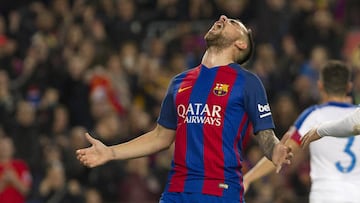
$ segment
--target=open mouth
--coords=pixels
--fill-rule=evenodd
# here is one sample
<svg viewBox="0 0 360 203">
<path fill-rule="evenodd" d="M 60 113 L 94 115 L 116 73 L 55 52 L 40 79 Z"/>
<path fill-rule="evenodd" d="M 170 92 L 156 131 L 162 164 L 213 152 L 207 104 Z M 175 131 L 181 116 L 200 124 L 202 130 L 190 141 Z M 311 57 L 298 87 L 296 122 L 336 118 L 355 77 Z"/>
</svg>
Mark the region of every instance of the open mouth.
<svg viewBox="0 0 360 203">
<path fill-rule="evenodd" d="M 223 22 L 219 21 L 216 21 L 212 27 L 211 30 L 217 30 L 222 29 L 224 25 Z"/>
</svg>

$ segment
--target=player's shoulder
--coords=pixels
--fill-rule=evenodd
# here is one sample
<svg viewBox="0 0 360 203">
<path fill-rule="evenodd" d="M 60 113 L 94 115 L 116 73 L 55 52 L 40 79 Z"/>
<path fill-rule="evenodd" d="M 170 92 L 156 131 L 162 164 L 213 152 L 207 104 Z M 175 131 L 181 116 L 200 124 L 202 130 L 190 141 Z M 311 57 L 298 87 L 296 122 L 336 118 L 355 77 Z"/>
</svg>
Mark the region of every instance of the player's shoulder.
<svg viewBox="0 0 360 203">
<path fill-rule="evenodd" d="M 238 75 L 236 76 L 239 77 L 249 86 L 252 86 L 262 84 L 262 83 L 259 77 L 255 73 L 250 71 L 251 70 L 246 69 L 240 65 L 236 63 L 232 63 L 228 65 L 232 69 L 236 71 L 234 72 Z"/>
<path fill-rule="evenodd" d="M 258 75 L 255 73 L 239 65 L 238 66 L 237 71 L 239 76 L 243 78 L 247 83 L 251 85 L 252 84 L 262 84 L 262 82 Z"/>
<path fill-rule="evenodd" d="M 323 104 L 318 104 L 310 106 L 304 110 L 302 112 L 298 118 L 298 120 L 304 120 L 307 118 L 312 117 L 316 117 L 320 115 L 327 114 L 325 115 L 333 115 L 333 113 L 336 108 L 336 112 L 344 112 L 347 110 L 356 109 L 357 106 L 349 103 L 332 102 L 328 102 Z"/>
<path fill-rule="evenodd" d="M 172 79 L 173 80 L 181 80 L 191 73 L 193 73 L 198 72 L 200 67 L 199 66 L 195 66 L 197 67 L 190 68 L 182 72 L 175 75 Z"/>
<path fill-rule="evenodd" d="M 259 77 L 256 74 L 246 69 L 239 64 L 235 63 L 230 63 L 232 64 L 228 64 L 228 66 L 235 70 L 238 73 L 236 74 L 242 75 L 246 77 L 253 78 L 257 79 Z"/>
<path fill-rule="evenodd" d="M 323 105 L 320 105 L 316 104 L 318 105 L 313 105 L 308 107 L 303 110 L 301 114 L 307 114 L 307 115 L 312 113 L 315 112 L 315 111 L 320 109 L 324 107 Z"/>
<path fill-rule="evenodd" d="M 337 102 L 331 101 L 326 103 L 318 105 L 317 104 L 317 109 L 320 111 L 330 111 L 334 109 L 335 109 L 343 111 L 352 111 L 352 110 L 357 108 L 360 106 L 351 103 L 343 102 Z"/>
<path fill-rule="evenodd" d="M 319 105 L 313 105 L 311 106 L 310 106 L 303 110 L 299 116 L 298 117 L 295 123 L 296 123 L 296 126 L 301 124 L 310 117 L 314 114 L 315 111 L 322 107 Z"/>
<path fill-rule="evenodd" d="M 321 111 L 322 110 L 326 109 L 329 106 L 326 104 L 318 104 L 310 106 L 303 110 L 299 117 L 308 117 L 309 115 L 317 113 Z"/>
</svg>

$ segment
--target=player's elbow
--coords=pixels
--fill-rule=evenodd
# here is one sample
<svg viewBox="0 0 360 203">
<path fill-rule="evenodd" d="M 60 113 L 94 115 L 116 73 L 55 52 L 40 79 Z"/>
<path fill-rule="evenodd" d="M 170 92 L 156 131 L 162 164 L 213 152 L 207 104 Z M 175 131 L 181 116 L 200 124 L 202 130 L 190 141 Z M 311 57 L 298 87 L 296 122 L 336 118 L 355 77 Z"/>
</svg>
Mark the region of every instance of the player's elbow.
<svg viewBox="0 0 360 203">
<path fill-rule="evenodd" d="M 159 143 L 160 151 L 167 150 L 172 146 L 173 140 L 174 139 L 164 138 L 166 139 L 161 139 L 161 143 Z"/>
</svg>

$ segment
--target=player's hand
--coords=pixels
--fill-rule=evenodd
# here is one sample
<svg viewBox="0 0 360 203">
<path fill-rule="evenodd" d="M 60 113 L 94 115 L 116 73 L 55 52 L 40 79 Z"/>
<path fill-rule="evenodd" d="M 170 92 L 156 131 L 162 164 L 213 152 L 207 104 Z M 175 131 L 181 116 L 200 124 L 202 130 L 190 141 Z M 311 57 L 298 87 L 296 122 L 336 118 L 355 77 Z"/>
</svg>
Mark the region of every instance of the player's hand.
<svg viewBox="0 0 360 203">
<path fill-rule="evenodd" d="M 291 152 L 291 148 L 284 145 L 286 139 L 282 139 L 278 144 L 276 144 L 273 150 L 272 161 L 275 164 L 276 168 L 276 173 L 279 173 L 284 164 L 288 165 L 291 164 L 291 160 L 293 157 L 293 153 Z"/>
<path fill-rule="evenodd" d="M 248 190 L 250 185 L 250 182 L 248 182 L 248 177 L 247 179 L 246 174 L 243 179 L 243 184 L 244 192 L 245 194 Z"/>
<path fill-rule="evenodd" d="M 310 143 L 317 140 L 321 138 L 320 136 L 317 132 L 317 128 L 313 128 L 304 135 L 301 140 L 301 146 L 302 148 L 306 148 Z"/>
<path fill-rule="evenodd" d="M 98 140 L 93 138 L 87 133 L 85 134 L 86 138 L 92 145 L 91 147 L 80 149 L 76 151 L 77 157 L 78 160 L 84 165 L 92 168 L 103 164 L 112 159 L 112 153 L 111 149 Z"/>
</svg>

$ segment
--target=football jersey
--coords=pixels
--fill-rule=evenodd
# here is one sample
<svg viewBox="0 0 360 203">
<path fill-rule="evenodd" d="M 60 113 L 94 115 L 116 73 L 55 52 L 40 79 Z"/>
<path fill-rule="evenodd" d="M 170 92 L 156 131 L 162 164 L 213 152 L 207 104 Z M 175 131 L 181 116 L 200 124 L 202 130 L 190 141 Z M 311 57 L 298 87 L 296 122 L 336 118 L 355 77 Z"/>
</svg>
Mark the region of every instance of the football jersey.
<svg viewBox="0 0 360 203">
<path fill-rule="evenodd" d="M 314 142 L 310 143 L 309 149 L 310 151 L 310 175 L 312 183 L 311 187 L 310 198 L 311 202 L 347 202 L 351 203 L 360 201 L 360 136 L 353 136 L 351 137 L 344 138 L 330 137 L 324 137 Z M 341 119 L 355 110 L 357 106 L 345 103 L 330 102 L 325 104 L 313 106 L 307 109 L 303 112 L 295 123 L 296 130 L 292 137 L 293 139 L 299 143 L 302 136 L 312 128 L 324 122 Z"/>
<path fill-rule="evenodd" d="M 171 82 L 162 104 L 158 123 L 167 128 L 176 130 L 174 157 L 165 192 L 187 192 L 207 194 L 226 197 L 243 202 L 242 168 L 243 152 L 242 143 L 251 124 L 255 133 L 262 130 L 274 128 L 272 116 L 263 85 L 257 76 L 234 63 L 228 65 L 209 68 L 203 65 L 193 68 L 174 77 Z"/>
</svg>

